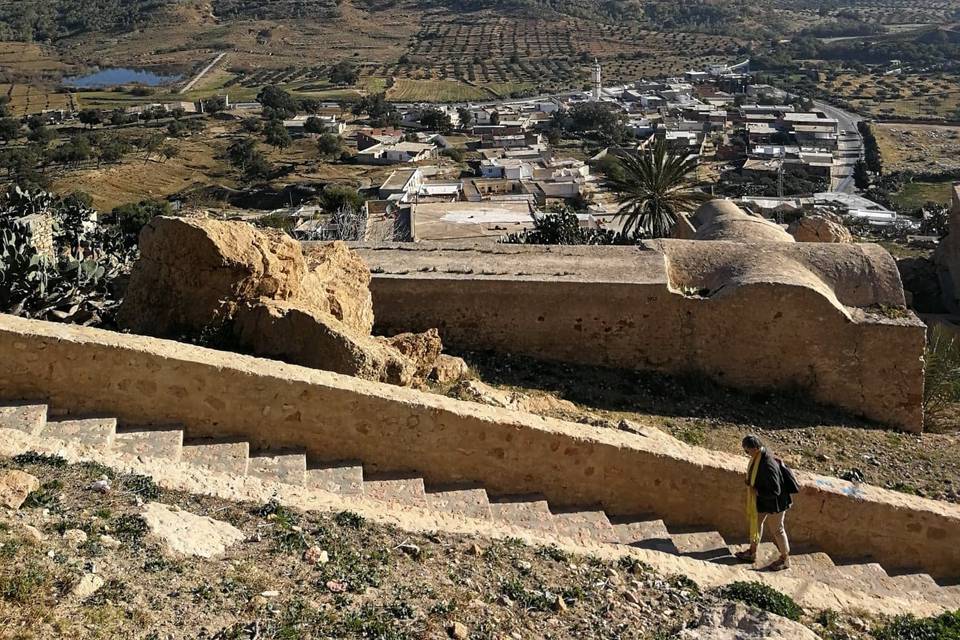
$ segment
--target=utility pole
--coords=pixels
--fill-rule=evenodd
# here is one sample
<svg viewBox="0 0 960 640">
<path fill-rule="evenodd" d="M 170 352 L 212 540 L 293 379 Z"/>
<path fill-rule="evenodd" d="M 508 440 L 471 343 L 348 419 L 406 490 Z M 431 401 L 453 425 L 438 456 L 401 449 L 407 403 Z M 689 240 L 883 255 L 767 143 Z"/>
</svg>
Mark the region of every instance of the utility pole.
<svg viewBox="0 0 960 640">
<path fill-rule="evenodd" d="M 780 157 L 778 165 L 777 190 L 778 198 L 782 200 L 784 196 L 783 180 L 784 174 L 784 169 L 785 149 L 781 147 L 780 153 Z"/>
</svg>

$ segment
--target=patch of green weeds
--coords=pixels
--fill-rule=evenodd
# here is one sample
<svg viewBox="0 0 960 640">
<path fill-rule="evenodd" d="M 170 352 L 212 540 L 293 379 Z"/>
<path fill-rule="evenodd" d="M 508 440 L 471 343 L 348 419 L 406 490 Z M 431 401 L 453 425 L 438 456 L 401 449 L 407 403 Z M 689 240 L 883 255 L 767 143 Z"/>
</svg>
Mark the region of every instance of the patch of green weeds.
<svg viewBox="0 0 960 640">
<path fill-rule="evenodd" d="M 769 586 L 759 582 L 738 581 L 722 587 L 718 591 L 718 595 L 733 600 L 737 600 L 769 612 L 795 621 L 800 619 L 803 612 L 802 608 L 789 596 L 778 591 Z"/>
<path fill-rule="evenodd" d="M 404 629 L 398 627 L 393 616 L 369 604 L 348 613 L 336 624 L 333 630 L 336 638 L 345 636 L 383 640 L 406 640 L 411 637 Z"/>
<path fill-rule="evenodd" d="M 71 518 L 62 518 L 53 525 L 53 530 L 59 535 L 63 535 L 66 531 L 76 529 L 81 530 L 88 535 L 88 537 L 98 532 L 99 528 L 98 524 L 93 521 L 82 520 L 78 520 Z"/>
<path fill-rule="evenodd" d="M 911 484 L 900 481 L 898 481 L 889 486 L 892 490 L 912 495 L 919 495 L 919 492 L 917 488 Z"/>
<path fill-rule="evenodd" d="M 706 440 L 706 433 L 702 425 L 684 425 L 676 430 L 674 434 L 678 439 L 692 446 L 701 446 L 705 444 Z"/>
<path fill-rule="evenodd" d="M 205 583 L 194 587 L 190 592 L 193 597 L 194 602 L 209 601 L 213 599 L 215 593 L 213 587 L 209 584 Z"/>
<path fill-rule="evenodd" d="M 29 561 L 23 564 L 17 564 L 9 567 L 9 573 L 0 574 L 0 598 L 12 602 L 20 604 L 26 604 L 37 601 L 43 592 L 48 590 L 53 579 L 48 572 L 35 562 Z"/>
<path fill-rule="evenodd" d="M 111 522 L 111 527 L 115 537 L 134 546 L 139 546 L 148 530 L 146 522 L 141 516 L 132 514 L 124 514 L 114 518 Z"/>
<path fill-rule="evenodd" d="M 123 581 L 115 578 L 111 578 L 106 581 L 102 587 L 84 601 L 84 606 L 98 606 L 106 604 L 109 602 L 115 603 L 125 601 L 128 594 L 128 587 Z"/>
<path fill-rule="evenodd" d="M 551 545 L 539 546 L 535 549 L 534 553 L 539 557 L 552 560 L 559 562 L 566 562 L 569 557 L 567 553 L 555 544 L 549 544 Z"/>
<path fill-rule="evenodd" d="M 429 611 L 431 616 L 444 617 L 455 611 L 456 605 L 453 601 L 447 600 L 439 600 L 432 605 Z"/>
<path fill-rule="evenodd" d="M 47 508 L 55 511 L 59 506 L 59 495 L 63 488 L 63 484 L 58 478 L 44 483 L 36 490 L 29 494 L 22 505 L 27 508 Z"/>
<path fill-rule="evenodd" d="M 177 573 L 182 573 L 183 568 L 179 563 L 173 562 L 159 554 L 156 556 L 152 557 L 145 561 L 143 566 L 143 570 L 148 573 L 158 573 L 166 571 L 171 571 Z"/>
<path fill-rule="evenodd" d="M 840 614 L 836 611 L 827 609 L 820 611 L 814 619 L 819 624 L 824 628 L 820 634 L 823 640 L 853 640 L 853 636 L 843 628 Z"/>
<path fill-rule="evenodd" d="M 115 478 L 116 474 L 114 470 L 107 466 L 96 462 L 88 461 L 78 463 L 74 466 L 78 469 L 82 470 L 88 477 L 96 479 L 103 477 L 112 480 Z"/>
<path fill-rule="evenodd" d="M 386 609 L 393 617 L 399 620 L 410 619 L 415 617 L 414 609 L 408 602 L 401 600 L 397 600 L 388 605 Z"/>
<path fill-rule="evenodd" d="M 343 511 L 338 513 L 333 517 L 336 524 L 342 527 L 356 529 L 361 529 L 365 523 L 365 519 L 359 514 L 349 511 Z"/>
<path fill-rule="evenodd" d="M 320 577 L 319 588 L 324 589 L 327 582 L 332 581 L 343 582 L 346 586 L 348 591 L 356 593 L 362 592 L 368 587 L 381 587 L 388 563 L 389 553 L 385 550 L 374 550 L 368 553 L 360 553 L 355 550 L 345 547 L 333 551 L 329 562 L 319 568 Z"/>
<path fill-rule="evenodd" d="M 546 612 L 554 609 L 557 599 L 557 595 L 546 589 L 527 589 L 519 579 L 515 578 L 501 581 L 500 586 L 501 593 L 525 609 L 529 610 Z"/>
<path fill-rule="evenodd" d="M 900 319 L 908 317 L 909 313 L 908 309 L 905 307 L 883 304 L 881 304 L 876 307 L 876 311 L 883 316 L 890 319 Z"/>
<path fill-rule="evenodd" d="M 872 635 L 878 640 L 960 640 L 960 610 L 947 612 L 935 617 L 923 618 L 918 618 L 912 615 L 898 616 L 888 623 L 872 631 Z"/>
<path fill-rule="evenodd" d="M 33 451 L 29 451 L 12 457 L 15 464 L 22 465 L 38 465 L 49 466 L 57 468 L 61 468 L 67 466 L 67 460 L 61 456 L 48 454 L 44 454 Z"/>
<path fill-rule="evenodd" d="M 160 488 L 151 477 L 138 474 L 125 474 L 119 477 L 118 482 L 121 489 L 137 496 L 146 501 L 158 500 L 162 494 Z"/>
<path fill-rule="evenodd" d="M 271 533 L 276 551 L 286 553 L 301 551 L 310 546 L 310 540 L 300 524 L 301 520 L 296 513 L 288 509 L 274 499 L 257 509 L 255 514 L 268 520 L 272 524 Z"/>
</svg>

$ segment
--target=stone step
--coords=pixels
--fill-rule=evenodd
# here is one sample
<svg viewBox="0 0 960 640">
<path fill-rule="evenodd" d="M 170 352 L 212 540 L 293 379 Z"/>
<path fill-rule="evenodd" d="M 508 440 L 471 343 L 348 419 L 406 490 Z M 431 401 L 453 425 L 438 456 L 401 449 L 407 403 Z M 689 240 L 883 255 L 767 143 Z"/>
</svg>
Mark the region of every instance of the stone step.
<svg viewBox="0 0 960 640">
<path fill-rule="evenodd" d="M 306 470 L 305 483 L 307 487 L 314 488 L 345 496 L 358 496 L 364 494 L 364 485 L 363 468 L 359 462 L 351 461 L 341 461 L 330 463 L 320 463 Z"/>
<path fill-rule="evenodd" d="M 724 538 L 717 531 L 682 531 L 671 532 L 670 536 L 679 554 L 686 556 L 704 560 L 714 560 L 731 557 L 732 553 Z"/>
<path fill-rule="evenodd" d="M 54 421 L 47 421 L 40 431 L 38 435 L 45 437 L 76 442 L 105 451 L 110 449 L 115 437 L 117 420 L 112 418 L 102 419 L 85 419 Z"/>
<path fill-rule="evenodd" d="M 431 487 L 427 493 L 427 497 L 430 507 L 439 511 L 486 520 L 492 519 L 492 514 L 488 497 L 485 489 L 474 487 L 454 487 Z"/>
<path fill-rule="evenodd" d="M 245 476 L 247 473 L 249 461 L 249 442 L 226 441 L 211 439 L 196 439 L 184 443 L 181 456 L 181 461 L 217 472 Z"/>
<path fill-rule="evenodd" d="M 960 585 L 950 585 L 946 586 L 941 586 L 940 589 L 944 594 L 945 596 L 950 598 L 958 604 L 951 609 L 960 609 Z"/>
<path fill-rule="evenodd" d="M 304 485 L 306 474 L 306 453 L 259 452 L 255 455 L 250 457 L 247 474 L 267 481 L 278 482 L 295 485 Z"/>
<path fill-rule="evenodd" d="M 48 409 L 47 405 L 39 404 L 13 403 L 0 407 L 0 428 L 13 429 L 25 432 L 34 435 L 38 435 L 46 422 Z"/>
<path fill-rule="evenodd" d="M 906 573 L 908 574 L 891 575 L 890 578 L 894 584 L 905 591 L 912 592 L 925 592 L 931 589 L 940 589 L 941 587 L 928 574 L 920 573 Z"/>
<path fill-rule="evenodd" d="M 840 564 L 831 569 L 823 569 L 815 575 L 816 579 L 822 583 L 840 588 L 853 589 L 880 596 L 904 597 L 903 591 L 899 590 L 882 568 L 874 563 Z"/>
<path fill-rule="evenodd" d="M 889 580 L 889 574 L 878 563 L 867 560 L 860 562 L 852 562 L 835 564 L 839 568 L 846 568 L 867 579 L 878 579 Z"/>
<path fill-rule="evenodd" d="M 815 578 L 817 574 L 825 569 L 833 569 L 835 565 L 830 557 L 823 552 L 811 551 L 802 551 L 792 548 L 790 556 L 791 567 L 788 571 L 793 575 Z M 780 552 L 773 542 L 763 542 L 758 545 L 756 562 L 751 566 L 759 570 L 763 570 L 780 557 Z M 744 544 L 730 545 L 731 551 L 736 552 L 748 550 L 748 545 Z"/>
<path fill-rule="evenodd" d="M 105 449 L 112 443 L 113 450 L 143 457 L 185 461 L 221 473 L 256 476 L 271 481 L 309 486 L 348 495 L 370 494 L 374 498 L 425 507 L 473 518 L 498 518 L 513 525 L 586 542 L 613 542 L 727 563 L 732 546 L 716 531 L 668 530 L 663 521 L 650 516 L 609 520 L 603 510 L 552 509 L 541 495 L 487 497 L 485 490 L 475 486 L 454 486 L 425 490 L 423 479 L 412 474 L 378 474 L 365 482 L 363 468 L 358 462 L 325 463 L 308 470 L 304 453 L 263 453 L 250 458 L 248 443 L 207 439 L 183 443 L 183 432 L 177 429 L 123 430 L 117 433 L 115 419 L 58 420 L 47 421 L 47 406 L 41 405 L 0 406 L 0 427 L 11 427 L 53 439 L 77 441 Z M 795 552 L 791 554 L 792 567 L 785 573 L 841 589 L 858 591 L 873 597 L 912 598 L 933 602 L 951 610 L 960 608 L 960 585 L 940 586 L 926 573 L 907 573 L 891 576 L 877 563 L 865 561 L 837 565 L 824 552 Z M 779 554 L 772 542 L 764 542 L 758 549 L 758 568 L 766 565 Z"/>
<path fill-rule="evenodd" d="M 615 542 L 639 548 L 661 551 L 675 554 L 679 553 L 663 521 L 652 516 L 636 516 L 638 517 L 619 518 L 611 519 Z"/>
<path fill-rule="evenodd" d="M 603 510 L 569 509 L 550 509 L 554 517 L 554 525 L 558 533 L 567 537 L 583 542 L 602 542 L 611 540 L 615 535 L 611 524 Z"/>
<path fill-rule="evenodd" d="M 135 455 L 142 459 L 155 458 L 168 460 L 176 462 L 180 460 L 183 444 L 183 431 L 178 429 L 121 430 L 116 433 L 113 444 L 113 450 L 120 453 Z"/>
<path fill-rule="evenodd" d="M 380 473 L 372 476 L 365 474 L 364 481 L 364 495 L 371 498 L 384 501 L 423 507 L 429 506 L 422 477 L 409 473 L 398 472 L 394 473 Z"/>
<path fill-rule="evenodd" d="M 918 598 L 939 603 L 949 610 L 955 610 L 960 608 L 960 590 L 951 593 L 950 587 L 941 587 L 929 574 L 919 573 L 907 573 L 890 576 L 889 580 L 893 588 L 899 592 L 908 594 Z"/>
<path fill-rule="evenodd" d="M 830 568 L 835 566 L 835 564 L 830 556 L 823 552 L 810 552 L 806 553 L 791 553 L 791 562 L 796 561 L 796 566 L 808 567 L 813 571 L 825 568 Z"/>
<path fill-rule="evenodd" d="M 545 498 L 539 495 L 511 495 L 490 497 L 490 506 L 493 517 L 516 526 L 535 530 L 546 533 L 556 533 L 555 519 Z"/>
</svg>

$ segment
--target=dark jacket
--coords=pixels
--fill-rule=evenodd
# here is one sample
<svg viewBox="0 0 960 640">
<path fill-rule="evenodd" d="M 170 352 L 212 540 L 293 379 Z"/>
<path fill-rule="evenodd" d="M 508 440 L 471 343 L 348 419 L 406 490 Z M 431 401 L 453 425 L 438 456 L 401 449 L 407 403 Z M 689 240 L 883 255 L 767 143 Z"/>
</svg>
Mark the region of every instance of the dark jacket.
<svg viewBox="0 0 960 640">
<path fill-rule="evenodd" d="M 755 487 L 757 491 L 757 512 L 762 513 L 777 513 L 787 510 L 792 505 L 792 498 L 785 488 L 779 463 L 776 459 L 767 449 L 763 449 L 758 460 L 759 468 L 757 473 Z M 746 482 L 749 482 L 749 474 Z"/>
</svg>

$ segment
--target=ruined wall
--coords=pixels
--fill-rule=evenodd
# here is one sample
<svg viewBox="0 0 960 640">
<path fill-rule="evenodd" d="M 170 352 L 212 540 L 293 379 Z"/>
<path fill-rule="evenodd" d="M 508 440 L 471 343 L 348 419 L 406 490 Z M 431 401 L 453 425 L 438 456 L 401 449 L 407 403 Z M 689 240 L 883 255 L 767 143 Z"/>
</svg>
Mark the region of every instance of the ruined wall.
<svg viewBox="0 0 960 640">
<path fill-rule="evenodd" d="M 359 248 L 374 274 L 372 288 L 378 332 L 388 333 L 438 327 L 445 344 L 453 348 L 500 351 L 557 361 L 708 376 L 724 384 L 749 389 L 800 389 L 817 400 L 898 428 L 922 431 L 924 325 L 905 306 L 903 291 L 894 260 L 876 245 L 714 242 L 663 240 L 641 247 L 534 247 L 506 245 L 442 248 L 427 245 Z"/>
<path fill-rule="evenodd" d="M 960 232 L 956 231 L 960 228 L 960 183 L 953 185 L 953 190 L 950 217 L 950 227 L 951 231 L 939 244 L 935 253 L 935 260 L 939 276 L 942 301 L 947 310 L 954 314 L 960 314 Z"/>
<path fill-rule="evenodd" d="M 157 339 L 0 315 L 0 400 L 41 400 L 75 415 L 117 416 L 123 424 L 183 424 L 188 437 L 235 437 L 249 439 L 253 448 L 303 447 L 313 460 L 359 459 L 370 470 L 419 472 L 431 483 L 479 482 L 494 494 L 542 493 L 556 506 L 600 505 L 612 515 L 658 514 L 671 526 L 701 526 L 734 537 L 743 534 L 742 496 L 746 459 L 690 447 L 674 441 L 547 419 L 306 368 Z M 799 474 L 803 489 L 790 516 L 791 535 L 796 544 L 812 544 L 837 557 L 872 557 L 888 568 L 917 567 L 937 577 L 960 577 L 960 507 L 812 474 Z"/>
</svg>

